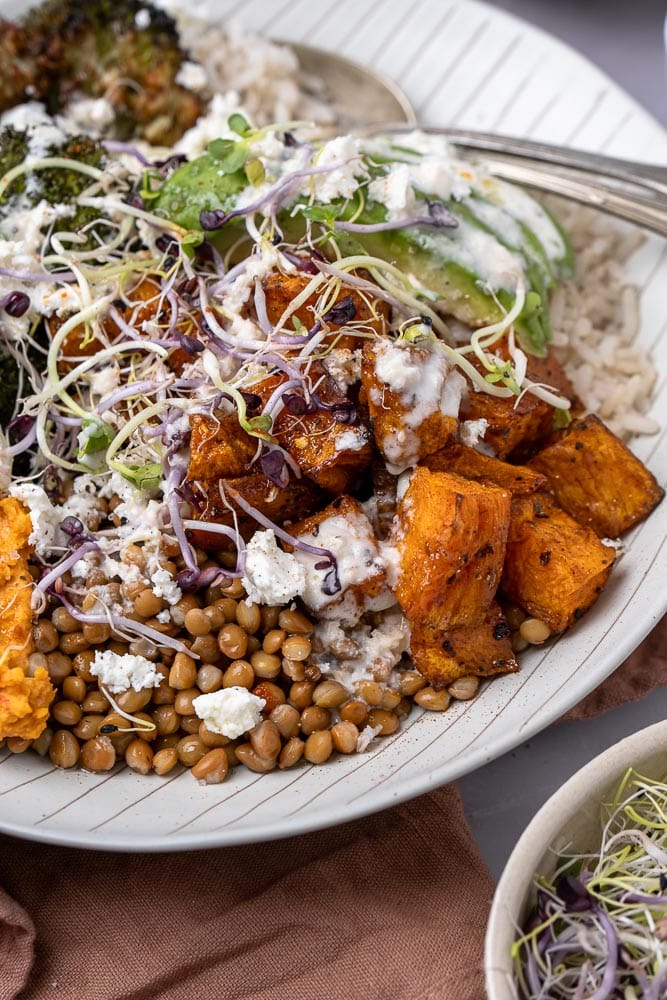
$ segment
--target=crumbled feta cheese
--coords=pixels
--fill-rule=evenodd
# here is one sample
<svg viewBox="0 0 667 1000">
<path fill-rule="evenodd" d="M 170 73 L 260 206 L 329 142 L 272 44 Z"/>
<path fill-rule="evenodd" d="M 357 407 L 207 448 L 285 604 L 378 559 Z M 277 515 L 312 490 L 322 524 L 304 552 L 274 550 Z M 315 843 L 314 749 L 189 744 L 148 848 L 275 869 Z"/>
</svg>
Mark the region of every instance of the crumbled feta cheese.
<svg viewBox="0 0 667 1000">
<path fill-rule="evenodd" d="M 365 427 L 361 426 L 348 429 L 337 435 L 335 441 L 335 449 L 337 452 L 344 451 L 358 451 L 364 448 L 369 442 L 369 434 Z"/>
<path fill-rule="evenodd" d="M 204 152 L 211 141 L 217 138 L 231 138 L 236 140 L 240 137 L 229 129 L 228 122 L 231 115 L 235 113 L 245 114 L 238 93 L 233 90 L 228 90 L 224 94 L 218 93 L 214 94 L 206 114 L 201 116 L 193 127 L 186 131 L 175 145 L 175 151 L 184 154 L 192 159 Z"/>
<path fill-rule="evenodd" d="M 166 624 L 171 622 L 171 613 L 170 609 L 164 609 L 156 614 L 156 620 L 162 624 Z"/>
<path fill-rule="evenodd" d="M 480 419 L 463 421 L 460 425 L 459 430 L 459 435 L 461 443 L 469 447 L 476 447 L 479 442 L 484 436 L 488 427 L 488 421 L 484 418 L 478 418 Z"/>
<path fill-rule="evenodd" d="M 246 550 L 244 574 L 242 578 L 248 601 L 260 604 L 277 605 L 284 604 L 302 593 L 305 587 L 306 570 L 294 555 L 284 552 L 278 547 L 275 534 L 272 530 L 256 531 L 248 543 Z"/>
<path fill-rule="evenodd" d="M 96 650 L 94 659 L 89 669 L 91 673 L 99 679 L 100 683 L 112 693 L 120 693 L 131 688 L 136 691 L 156 687 L 162 682 L 162 675 L 156 668 L 155 664 L 142 656 L 130 654 L 118 654 L 109 650 L 104 651 Z"/>
<path fill-rule="evenodd" d="M 102 134 L 115 119 L 115 110 L 109 101 L 104 98 L 80 98 L 69 103 L 64 112 L 64 119 L 71 130 L 80 130 L 88 134 Z"/>
<path fill-rule="evenodd" d="M 197 92 L 201 91 L 205 88 L 207 81 L 206 71 L 200 64 L 189 61 L 184 61 L 179 70 L 175 78 L 176 83 L 192 91 Z"/>
<path fill-rule="evenodd" d="M 361 349 L 353 350 L 347 348 L 332 348 L 321 361 L 324 367 L 341 391 L 345 392 L 350 386 L 359 382 L 361 378 Z"/>
<path fill-rule="evenodd" d="M 9 494 L 21 501 L 28 510 L 31 519 L 32 531 L 28 540 L 29 544 L 35 547 L 36 554 L 43 558 L 48 557 L 51 549 L 55 546 L 60 524 L 62 520 L 62 516 L 52 504 L 43 487 L 32 483 L 15 483 L 10 486 Z"/>
<path fill-rule="evenodd" d="M 201 695 L 193 700 L 194 713 L 202 720 L 210 731 L 235 739 L 256 726 L 262 721 L 261 711 L 265 706 L 265 700 L 254 695 L 245 688 L 233 686 L 210 693 Z"/>
<path fill-rule="evenodd" d="M 30 290 L 31 306 L 33 311 L 42 316 L 62 316 L 80 311 L 82 307 L 81 294 L 77 284 L 65 284 L 54 288 L 47 285 L 40 285 Z"/>
<path fill-rule="evenodd" d="M 29 512 L 33 529 L 29 538 L 29 544 L 34 545 L 37 555 L 45 559 L 52 555 L 54 550 L 60 553 L 69 546 L 69 539 L 60 529 L 61 522 L 68 516 L 78 518 L 86 529 L 95 529 L 101 516 L 101 509 L 96 495 L 88 490 L 90 477 L 84 476 L 76 479 L 74 493 L 61 505 L 53 505 L 43 487 L 34 483 L 13 483 L 9 490 L 10 495 L 21 501 Z"/>
<path fill-rule="evenodd" d="M 377 202 L 386 206 L 388 220 L 399 220 L 416 214 L 417 207 L 411 180 L 411 170 L 409 166 L 401 163 L 393 165 L 387 173 L 373 180 L 368 186 L 368 196 L 370 200 Z"/>
<path fill-rule="evenodd" d="M 135 24 L 138 29 L 145 29 L 151 24 L 151 12 L 146 8 L 140 8 L 135 15 Z"/>
<path fill-rule="evenodd" d="M 182 597 L 182 591 L 170 573 L 167 570 L 161 569 L 151 575 L 152 590 L 155 595 L 166 600 L 168 604 L 173 605 L 177 603 Z"/>
<path fill-rule="evenodd" d="M 339 198 L 351 199 L 359 189 L 359 180 L 367 177 L 369 173 L 362 162 L 361 141 L 351 136 L 340 136 L 325 143 L 317 156 L 315 166 L 319 168 L 328 167 L 332 169 L 305 179 L 303 193 L 308 194 L 312 192 L 316 201 L 326 204 Z"/>
<path fill-rule="evenodd" d="M 118 366 L 108 362 L 105 366 L 98 371 L 93 371 L 89 373 L 90 393 L 102 398 L 114 392 L 120 386 L 120 372 Z"/>
<path fill-rule="evenodd" d="M 20 245 L 22 257 L 21 265 L 30 264 L 34 269 L 36 262 L 35 255 L 39 255 L 45 242 L 44 230 L 57 220 L 71 216 L 74 208 L 70 205 L 51 205 L 43 199 L 31 208 L 16 209 L 3 219 L 0 225 L 0 234 L 10 241 L 20 238 Z M 13 267 L 18 266 L 15 260 Z"/>
</svg>

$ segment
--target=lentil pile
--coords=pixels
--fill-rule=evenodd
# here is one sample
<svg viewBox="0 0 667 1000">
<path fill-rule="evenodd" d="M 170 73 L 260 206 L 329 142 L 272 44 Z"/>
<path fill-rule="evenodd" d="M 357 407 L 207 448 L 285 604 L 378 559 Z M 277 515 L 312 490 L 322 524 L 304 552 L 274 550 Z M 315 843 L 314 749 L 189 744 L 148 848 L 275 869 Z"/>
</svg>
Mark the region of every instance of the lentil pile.
<svg viewBox="0 0 667 1000">
<path fill-rule="evenodd" d="M 82 611 L 95 607 L 101 587 L 105 597 L 133 606 L 123 614 L 164 634 L 181 639 L 193 655 L 175 651 L 141 638 L 126 643 L 113 635 L 110 625 L 81 623 L 61 605 L 47 609 L 33 629 L 35 651 L 30 655 L 30 672 L 44 666 L 57 690 L 48 726 L 36 741 L 8 737 L 4 745 L 14 754 L 31 749 L 65 770 L 79 765 L 90 772 L 109 772 L 118 762 L 138 773 L 164 775 L 180 765 L 189 769 L 197 780 L 210 784 L 222 783 L 230 769 L 240 764 L 257 773 L 293 767 L 301 761 L 321 765 L 335 755 L 364 751 L 372 739 L 393 735 L 414 706 L 433 712 L 443 712 L 453 700 L 469 700 L 479 692 L 479 677 L 464 676 L 438 691 L 406 659 L 389 684 L 366 679 L 355 683 L 352 690 L 323 674 L 313 660 L 318 648 L 313 622 L 297 607 L 262 606 L 248 602 L 242 584 L 236 579 L 183 596 L 172 608 L 168 624 L 156 617 L 168 604 L 142 583 L 107 583 L 100 571 L 92 570 Z M 210 730 L 194 712 L 193 701 L 200 695 L 231 687 L 243 687 L 265 701 L 261 722 L 235 741 Z M 142 656 L 154 662 L 163 679 L 157 688 L 127 690 L 110 697 L 90 670 L 97 649 Z M 513 644 L 517 651 L 548 638 L 548 628 L 510 607 L 505 612 L 513 630 Z M 126 551 L 128 561 L 142 553 Z"/>
</svg>

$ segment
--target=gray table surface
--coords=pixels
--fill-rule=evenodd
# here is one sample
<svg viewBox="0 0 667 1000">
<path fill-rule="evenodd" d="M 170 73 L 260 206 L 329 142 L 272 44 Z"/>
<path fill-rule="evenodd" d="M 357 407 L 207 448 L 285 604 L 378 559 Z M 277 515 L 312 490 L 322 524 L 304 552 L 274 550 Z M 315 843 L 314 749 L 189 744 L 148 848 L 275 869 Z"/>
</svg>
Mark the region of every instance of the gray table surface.
<svg viewBox="0 0 667 1000">
<path fill-rule="evenodd" d="M 462 779 L 459 783 L 467 816 L 483 855 L 493 875 L 498 878 L 516 841 L 536 811 L 566 779 L 593 757 L 625 736 L 667 717 L 667 688 L 661 688 L 641 700 L 586 721 L 557 723 L 509 753 Z M 577 49 L 602 68 L 660 121 L 667 126 L 667 90 L 663 36 L 663 26 L 667 5 L 661 0 L 638 0 L 634 4 L 592 0 L 495 0 L 495 6 L 517 15 L 557 36 Z"/>
</svg>

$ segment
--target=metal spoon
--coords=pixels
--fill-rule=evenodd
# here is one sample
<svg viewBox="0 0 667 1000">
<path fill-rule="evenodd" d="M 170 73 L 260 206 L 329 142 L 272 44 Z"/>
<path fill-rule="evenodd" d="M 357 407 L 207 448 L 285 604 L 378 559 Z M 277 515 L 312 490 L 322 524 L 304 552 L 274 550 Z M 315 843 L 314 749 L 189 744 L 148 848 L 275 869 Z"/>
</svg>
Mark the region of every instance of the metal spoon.
<svg viewBox="0 0 667 1000">
<path fill-rule="evenodd" d="M 563 147 L 521 139 L 441 126 L 419 126 L 429 132 L 443 134 L 455 145 L 482 158 L 494 175 L 552 193 L 558 194 L 643 226 L 667 236 L 667 168 L 583 152 Z M 335 125 L 325 127 L 326 132 L 354 131 L 358 133 L 399 132 L 408 130 L 417 124 L 417 117 L 407 97 L 394 82 L 363 65 L 333 53 L 303 45 L 291 45 L 305 75 L 323 81 L 327 101 L 333 105 L 337 118 Z"/>
<path fill-rule="evenodd" d="M 341 134 L 360 126 L 392 123 L 416 125 L 417 117 L 408 99 L 399 87 L 388 78 L 353 60 L 316 48 L 287 41 L 283 43 L 295 53 L 305 77 L 323 84 L 323 93 L 317 94 L 333 107 L 336 117 L 335 125 L 323 127 L 327 130 Z"/>
</svg>

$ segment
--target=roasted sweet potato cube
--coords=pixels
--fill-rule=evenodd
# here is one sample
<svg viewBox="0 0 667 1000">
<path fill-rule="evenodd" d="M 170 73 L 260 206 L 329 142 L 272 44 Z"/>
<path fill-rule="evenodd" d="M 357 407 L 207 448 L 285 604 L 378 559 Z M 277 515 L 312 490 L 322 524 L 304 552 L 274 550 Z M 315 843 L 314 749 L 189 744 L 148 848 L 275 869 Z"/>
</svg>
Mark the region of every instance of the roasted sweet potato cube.
<svg viewBox="0 0 667 1000">
<path fill-rule="evenodd" d="M 615 559 L 615 550 L 601 542 L 590 528 L 581 525 L 560 508 L 548 493 L 537 493 L 529 496 L 513 497 L 506 555 L 501 587 L 504 593 L 532 616 L 545 622 L 555 632 L 560 632 L 573 624 L 595 602 L 606 583 Z"/>
<path fill-rule="evenodd" d="M 562 508 L 581 524 L 589 526 L 600 537 L 615 538 L 646 517 L 664 496 L 664 491 L 651 473 L 635 455 L 593 414 L 582 420 L 574 422 L 558 441 L 538 453 L 530 462 L 530 466 L 546 477 L 549 488 Z"/>
<path fill-rule="evenodd" d="M 515 397 L 501 398 L 472 389 L 461 407 L 461 419 L 474 420 L 485 418 L 489 423 L 483 440 L 495 450 L 498 458 L 514 457 L 520 459 L 533 453 L 554 430 L 554 408 L 531 393 L 524 394 L 518 401 Z M 529 355 L 527 373 L 532 382 L 546 384 L 574 403 L 575 412 L 579 406 L 573 388 L 553 354 L 550 350 L 546 357 L 540 358 Z M 506 339 L 494 347 L 494 352 L 504 358 L 509 357 Z"/>
<path fill-rule="evenodd" d="M 269 480 L 260 470 L 241 477 L 206 480 L 202 479 L 191 485 L 194 497 L 193 518 L 233 527 L 234 519 L 231 511 L 222 501 L 222 490 L 233 507 L 231 490 L 237 491 L 247 503 L 254 507 L 279 526 L 286 520 L 291 520 L 315 509 L 322 503 L 322 494 L 314 484 L 305 477 L 291 479 L 287 487 L 282 489 Z M 233 542 L 226 536 L 202 529 L 192 532 L 192 541 L 207 551 L 228 550 L 234 547 Z M 236 507 L 237 522 L 241 536 L 247 541 L 260 526 L 255 520 Z"/>
<path fill-rule="evenodd" d="M 190 482 L 202 479 L 241 477 L 249 472 L 252 460 L 257 450 L 257 439 L 246 433 L 240 425 L 235 414 L 222 414 L 214 416 L 202 414 L 195 414 L 190 417 L 191 430 L 190 455 L 187 478 Z"/>
<path fill-rule="evenodd" d="M 504 618 L 498 604 L 492 602 L 482 623 L 474 626 L 451 629 L 434 640 L 425 640 L 418 632 L 411 635 L 410 654 L 415 667 L 423 674 L 435 689 L 444 688 L 460 677 L 468 675 L 489 676 L 518 671 L 518 664 L 513 653 L 510 638 L 511 631 Z"/>
<path fill-rule="evenodd" d="M 316 568 L 327 559 L 298 549 L 296 554 L 306 568 L 306 588 L 302 596 L 305 604 L 321 617 L 356 620 L 364 610 L 380 610 L 396 603 L 395 599 L 387 587 L 386 572 L 372 524 L 356 499 L 343 494 L 322 510 L 289 526 L 290 534 L 311 546 L 323 548 L 335 556 L 338 588 L 333 587 L 334 577 L 330 576 L 326 566 Z"/>
<path fill-rule="evenodd" d="M 296 309 L 293 315 L 308 329 L 318 320 L 323 320 L 331 329 L 331 335 L 327 339 L 337 347 L 353 349 L 361 346 L 361 338 L 352 333 L 338 333 L 344 327 L 353 327 L 363 334 L 373 330 L 380 335 L 388 329 L 388 307 L 386 303 L 354 289 L 346 288 L 335 301 L 331 302 L 329 296 L 322 296 L 322 289 L 318 290 Z M 264 282 L 267 315 L 270 322 L 276 325 L 290 304 L 306 287 L 313 278 L 313 274 L 302 274 L 287 275 L 274 271 Z"/>
<path fill-rule="evenodd" d="M 479 625 L 484 619 L 501 578 L 509 519 L 510 494 L 497 487 L 478 483 L 449 473 L 434 472 L 419 466 L 412 475 L 409 486 L 399 505 L 392 538 L 398 552 L 398 574 L 394 592 L 411 626 L 428 641 L 451 628 Z"/>
<path fill-rule="evenodd" d="M 440 346 L 435 342 L 425 341 L 421 343 L 394 342 L 386 338 L 378 338 L 364 343 L 362 354 L 362 389 L 376 443 L 391 472 L 398 473 L 417 464 L 420 459 L 441 448 L 456 435 L 458 425 L 457 415 L 464 382 L 462 376 L 451 368 Z"/>
<path fill-rule="evenodd" d="M 513 495 L 522 495 L 532 493 L 545 487 L 546 477 L 534 469 L 524 466 L 511 464 L 481 453 L 457 442 L 451 442 L 446 447 L 424 459 L 423 464 L 433 471 L 452 472 L 464 477 L 495 485 L 507 490 Z"/>
<path fill-rule="evenodd" d="M 319 408 L 310 413 L 296 414 L 285 408 L 277 415 L 272 431 L 279 444 L 291 455 L 305 474 L 327 492 L 338 495 L 349 491 L 356 486 L 362 473 L 369 465 L 372 454 L 370 435 L 367 427 L 356 417 L 352 404 L 338 389 L 320 366 L 315 364 L 310 369 L 310 379 L 319 399 L 327 408 Z M 252 386 L 252 391 L 260 396 L 265 402 L 287 377 L 281 374 L 272 376 Z M 352 420 L 339 419 L 344 414 Z"/>
</svg>

